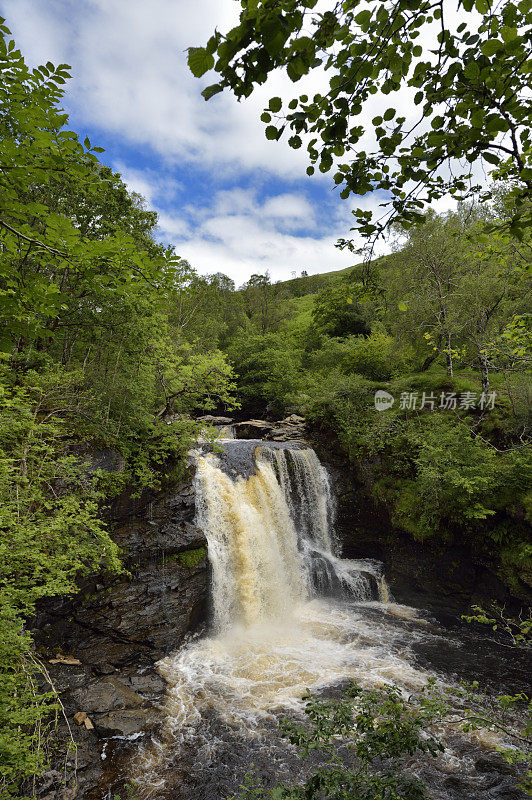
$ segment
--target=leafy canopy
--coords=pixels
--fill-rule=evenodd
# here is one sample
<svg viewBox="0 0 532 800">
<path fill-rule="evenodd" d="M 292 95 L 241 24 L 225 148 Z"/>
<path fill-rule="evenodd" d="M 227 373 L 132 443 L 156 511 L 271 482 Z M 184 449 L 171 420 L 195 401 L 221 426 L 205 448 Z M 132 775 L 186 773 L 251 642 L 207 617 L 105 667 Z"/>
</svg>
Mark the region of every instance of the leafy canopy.
<svg viewBox="0 0 532 800">
<path fill-rule="evenodd" d="M 386 212 L 378 219 L 362 208 L 354 211 L 359 232 L 368 237 L 378 236 L 394 218 L 408 226 L 420 221 L 423 206 L 449 193 L 458 200 L 480 192 L 470 168 L 480 158 L 496 176 L 515 183 L 516 211 L 509 224 L 513 235 L 521 236 L 531 213 L 526 201 L 532 190 L 532 156 L 531 141 L 532 105 L 528 90 L 532 68 L 532 8 L 529 1 L 493 3 L 489 0 L 459 0 L 458 9 L 442 0 L 330 0 L 316 8 L 318 0 L 241 0 L 240 23 L 224 35 L 216 31 L 204 48 L 189 48 L 189 67 L 197 78 L 214 69 L 220 79 L 203 90 L 205 100 L 228 88 L 240 99 L 246 97 L 276 69 L 282 68 L 294 83 L 314 72 L 325 72 L 328 83 L 325 93 L 302 94 L 286 103 L 274 96 L 262 115 L 267 139 L 275 140 L 289 132 L 289 145 L 297 150 L 306 142 L 310 163 L 307 173 L 332 171 L 342 197 L 384 191 Z M 384 95 L 391 95 L 388 110 L 371 118 L 373 104 Z M 408 115 L 398 112 L 394 94 L 400 90 L 407 90 Z"/>
</svg>

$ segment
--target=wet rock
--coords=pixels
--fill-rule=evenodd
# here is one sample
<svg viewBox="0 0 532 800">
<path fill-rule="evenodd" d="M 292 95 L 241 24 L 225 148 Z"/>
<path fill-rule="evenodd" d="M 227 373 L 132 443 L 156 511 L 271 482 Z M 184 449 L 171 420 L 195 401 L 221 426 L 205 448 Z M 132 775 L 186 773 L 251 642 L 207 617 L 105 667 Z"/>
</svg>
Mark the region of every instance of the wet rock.
<svg viewBox="0 0 532 800">
<path fill-rule="evenodd" d="M 342 546 L 342 556 L 353 559 L 368 558 L 378 559 L 384 563 L 384 572 L 393 597 L 400 603 L 448 614 L 455 618 L 467 612 L 472 603 L 488 603 L 494 599 L 503 604 L 512 604 L 512 593 L 516 589 L 504 583 L 500 564 L 483 541 L 465 541 L 460 531 L 451 532 L 445 541 L 436 537 L 417 542 L 410 534 L 394 526 L 385 506 L 376 502 L 372 494 L 372 465 L 365 462 L 353 467 L 342 453 L 337 441 L 330 431 L 321 433 L 314 430 L 307 433 L 312 446 L 329 473 L 337 506 L 335 529 Z M 529 602 L 530 593 L 522 582 L 522 600 Z"/>
<path fill-rule="evenodd" d="M 85 457 L 87 466 L 87 471 L 92 472 L 97 470 L 101 470 L 112 473 L 121 472 L 125 470 L 126 463 L 124 457 L 118 452 L 109 448 L 102 449 L 87 453 Z"/>
<path fill-rule="evenodd" d="M 109 712 L 108 714 L 98 716 L 95 720 L 95 724 L 99 734 L 106 737 L 119 735 L 128 736 L 145 733 L 151 730 L 161 722 L 161 713 L 157 709 L 151 708 L 139 708 L 137 709 L 123 709 Z"/>
<path fill-rule="evenodd" d="M 132 708 L 143 706 L 144 699 L 132 689 L 116 678 L 105 678 L 90 685 L 86 688 L 78 690 L 72 693 L 73 699 L 83 705 L 89 712 L 102 713 L 117 709 Z M 85 715 L 79 724 L 84 721 L 87 714 Z"/>
<path fill-rule="evenodd" d="M 266 438 L 273 441 L 288 441 L 292 440 L 305 441 L 306 429 L 305 418 L 296 414 L 292 414 L 279 422 L 277 422 L 271 432 L 267 434 Z"/>
<path fill-rule="evenodd" d="M 248 421 L 236 423 L 233 427 L 235 438 L 240 439 L 264 439 L 267 435 L 271 433 L 274 427 L 273 424 L 263 420 L 248 420 Z"/>
<path fill-rule="evenodd" d="M 122 550 L 123 561 L 129 573 L 118 576 L 98 575 L 83 581 L 76 597 L 51 599 L 40 605 L 34 623 L 36 644 L 47 663 L 51 678 L 58 692 L 68 721 L 81 711 L 86 717 L 74 727 L 77 744 L 77 782 L 79 799 L 88 797 L 101 780 L 104 764 L 99 754 L 108 737 L 133 735 L 150 730 L 161 720 L 160 706 L 166 685 L 154 666 L 158 659 L 178 648 L 184 636 L 205 619 L 207 594 L 207 565 L 205 557 L 191 568 L 179 561 L 179 553 L 206 547 L 205 537 L 194 524 L 195 506 L 191 479 L 156 496 L 145 495 L 135 501 L 124 497 L 114 515 L 113 537 Z M 66 721 L 60 718 L 56 737 L 57 753 L 57 771 L 61 771 L 71 736 Z M 36 792 L 41 798 L 53 789 L 54 800 L 60 800 L 59 793 L 64 789 L 43 783 Z M 74 763 L 72 759 L 66 783 L 73 779 Z M 87 719 L 95 727 L 91 730 L 86 727 Z"/>
</svg>

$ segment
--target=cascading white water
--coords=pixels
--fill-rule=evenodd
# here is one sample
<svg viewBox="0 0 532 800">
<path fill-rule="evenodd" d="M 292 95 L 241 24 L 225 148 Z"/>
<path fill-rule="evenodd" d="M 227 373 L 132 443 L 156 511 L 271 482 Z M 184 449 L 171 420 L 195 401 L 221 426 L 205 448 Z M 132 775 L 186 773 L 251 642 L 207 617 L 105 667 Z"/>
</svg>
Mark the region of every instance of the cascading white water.
<svg viewBox="0 0 532 800">
<path fill-rule="evenodd" d="M 252 624 L 290 617 L 299 604 L 311 598 L 315 584 L 323 591 L 331 584 L 342 587 L 359 599 L 372 599 L 371 588 L 361 569 L 382 580 L 373 562 L 348 562 L 334 556 L 330 524 L 333 512 L 327 475 L 312 450 L 256 448 L 256 473 L 246 479 L 233 480 L 223 472 L 214 454 L 200 455 L 197 460 L 196 490 L 199 525 L 207 535 L 212 573 L 212 595 L 216 630 L 221 633 L 237 623 Z"/>
<path fill-rule="evenodd" d="M 311 449 L 277 449 L 257 442 L 252 475 L 230 477 L 214 453 L 198 453 L 196 478 L 197 524 L 205 531 L 212 570 L 213 633 L 189 644 L 158 664 L 168 684 L 165 727 L 156 743 L 139 754 L 134 772 L 141 798 L 155 797 L 161 789 L 160 766 L 180 745 L 197 737 L 205 714 L 215 713 L 220 720 L 251 735 L 278 709 L 299 709 L 306 690 L 332 684 L 351 676 L 370 686 L 398 680 L 411 688 L 421 685 L 427 677 L 394 653 L 387 640 L 386 624 L 381 623 L 379 632 L 352 606 L 320 596 L 325 593 L 372 604 L 387 600 L 384 579 L 378 562 L 342 560 L 336 556 L 332 526 L 333 506 L 326 472 Z M 413 610 L 396 606 L 398 613 L 413 617 Z M 226 442 L 226 449 L 241 444 Z"/>
</svg>

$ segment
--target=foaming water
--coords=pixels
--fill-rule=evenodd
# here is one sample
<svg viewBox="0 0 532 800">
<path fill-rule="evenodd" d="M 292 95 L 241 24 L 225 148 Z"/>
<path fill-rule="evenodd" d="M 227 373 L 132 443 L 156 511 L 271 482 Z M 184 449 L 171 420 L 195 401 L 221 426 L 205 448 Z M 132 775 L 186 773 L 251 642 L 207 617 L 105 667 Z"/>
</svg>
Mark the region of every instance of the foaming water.
<svg viewBox="0 0 532 800">
<path fill-rule="evenodd" d="M 234 626 L 223 634 L 198 641 L 176 656 L 160 661 L 161 672 L 171 687 L 168 700 L 168 727 L 179 736 L 201 718 L 201 714 L 207 707 L 215 709 L 221 719 L 230 724 L 241 724 L 252 730 L 263 719 L 279 709 L 299 709 L 305 690 L 334 684 L 350 675 L 373 686 L 397 680 L 412 689 L 421 685 L 427 676 L 391 654 L 384 657 L 383 648 L 368 641 L 369 632 L 363 619 L 325 602 L 316 600 L 299 607 L 289 621 L 250 626 Z"/>
<path fill-rule="evenodd" d="M 225 462 L 212 453 L 196 453 L 197 521 L 207 536 L 211 567 L 213 617 L 211 634 L 192 640 L 180 650 L 157 664 L 168 685 L 163 730 L 136 756 L 132 773 L 139 798 L 221 798 L 219 785 L 209 788 L 209 780 L 229 761 L 234 746 L 250 750 L 256 740 L 259 757 L 266 753 L 280 775 L 283 745 L 276 737 L 274 724 L 279 713 L 299 713 L 305 691 L 334 686 L 351 677 L 367 688 L 396 683 L 409 693 L 421 688 L 431 673 L 416 666 L 411 651 L 415 645 L 439 638 L 416 610 L 393 603 L 379 562 L 368 560 L 344 560 L 337 556 L 332 524 L 334 513 L 327 475 L 312 450 L 269 448 L 258 443 L 253 454 L 254 471 L 244 467 L 245 475 L 233 476 L 239 446 L 235 441 L 235 458 L 231 461 L 231 443 L 227 443 Z M 197 756 L 207 765 L 192 787 L 166 786 L 172 763 L 190 763 L 189 770 L 197 769 Z M 244 765 L 240 763 L 231 774 L 228 795 L 238 787 Z M 466 763 L 449 751 L 445 762 L 449 770 Z"/>
</svg>

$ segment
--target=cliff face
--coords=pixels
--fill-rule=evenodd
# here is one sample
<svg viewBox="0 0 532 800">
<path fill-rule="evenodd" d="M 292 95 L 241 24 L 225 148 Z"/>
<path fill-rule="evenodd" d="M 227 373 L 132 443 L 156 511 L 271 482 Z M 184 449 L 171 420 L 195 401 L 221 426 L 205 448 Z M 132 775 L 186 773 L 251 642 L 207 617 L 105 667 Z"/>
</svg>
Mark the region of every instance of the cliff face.
<svg viewBox="0 0 532 800">
<path fill-rule="evenodd" d="M 503 564 L 490 547 L 488 536 L 484 542 L 466 537 L 462 540 L 458 532 L 450 532 L 446 541 L 436 537 L 420 541 L 414 540 L 411 535 L 393 526 L 385 508 L 377 504 L 371 494 L 370 484 L 364 480 L 338 451 L 331 440 L 315 433 L 309 437 L 321 461 L 327 468 L 332 481 L 337 504 L 336 532 L 341 543 L 343 556 L 347 558 L 375 558 L 383 561 L 387 582 L 396 601 L 450 615 L 466 614 L 472 603 L 484 603 L 496 601 L 516 608 L 532 601 L 532 588 L 527 580 L 527 574 L 507 576 Z"/>
<path fill-rule="evenodd" d="M 107 579 L 100 576 L 82 583 L 79 595 L 43 604 L 33 624 L 37 650 L 55 688 L 59 691 L 62 705 L 58 730 L 53 736 L 51 748 L 53 767 L 40 780 L 40 794 L 48 800 L 105 796 L 102 786 L 109 787 L 120 765 L 120 751 L 127 751 L 127 742 L 148 733 L 160 720 L 159 706 L 166 687 L 155 667 L 156 661 L 179 646 L 186 634 L 200 625 L 206 616 L 208 575 L 205 537 L 194 525 L 194 495 L 191 480 L 160 495 L 133 500 L 123 495 L 113 504 L 110 521 L 114 529 L 113 537 L 122 549 L 124 565 L 130 574 Z M 78 747 L 67 746 L 74 740 Z"/>
</svg>

